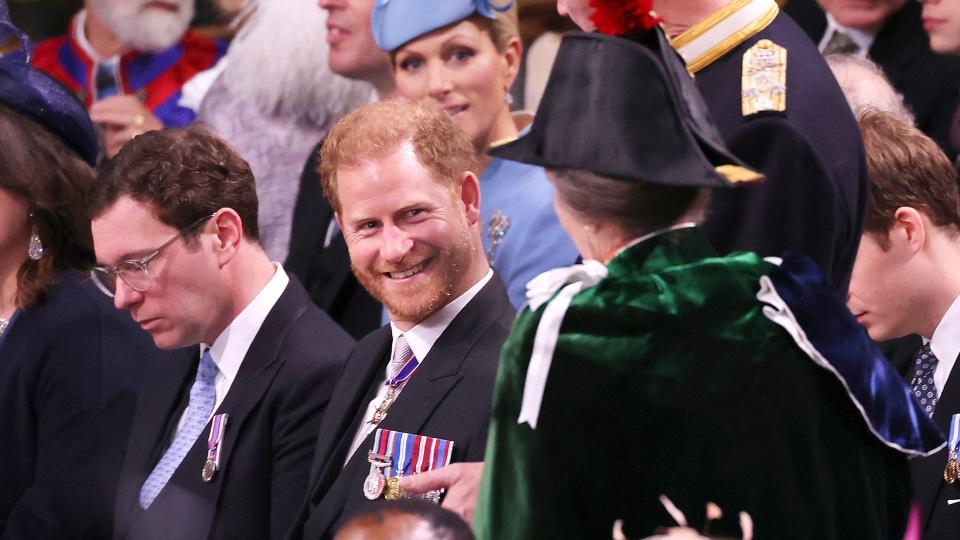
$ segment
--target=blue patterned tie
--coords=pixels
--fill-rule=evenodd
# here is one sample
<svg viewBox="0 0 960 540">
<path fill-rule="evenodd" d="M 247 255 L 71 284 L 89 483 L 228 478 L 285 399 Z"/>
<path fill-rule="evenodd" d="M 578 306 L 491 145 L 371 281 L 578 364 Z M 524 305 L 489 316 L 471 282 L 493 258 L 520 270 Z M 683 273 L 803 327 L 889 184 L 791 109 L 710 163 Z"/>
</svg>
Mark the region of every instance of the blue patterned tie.
<svg viewBox="0 0 960 540">
<path fill-rule="evenodd" d="M 915 373 L 912 383 L 914 395 L 920 403 L 924 411 L 931 417 L 934 413 L 937 402 L 937 395 L 933 375 L 937 365 L 938 361 L 937 357 L 933 354 L 929 341 L 917 352 L 915 363 Z"/>
<path fill-rule="evenodd" d="M 201 433 L 209 420 L 216 400 L 215 386 L 214 382 L 218 369 L 207 348 L 202 354 L 195 381 L 192 385 L 182 427 L 176 434 L 173 441 L 151 473 L 143 485 L 140 494 L 140 504 L 143 509 L 147 509 L 161 491 Z"/>
</svg>

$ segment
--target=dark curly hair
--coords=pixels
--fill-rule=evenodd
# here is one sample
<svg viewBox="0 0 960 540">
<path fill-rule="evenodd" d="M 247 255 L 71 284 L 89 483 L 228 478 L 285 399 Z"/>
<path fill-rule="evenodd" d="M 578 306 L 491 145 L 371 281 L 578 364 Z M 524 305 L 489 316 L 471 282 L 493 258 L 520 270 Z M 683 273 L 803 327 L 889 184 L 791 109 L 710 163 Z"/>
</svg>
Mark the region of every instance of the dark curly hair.
<svg viewBox="0 0 960 540">
<path fill-rule="evenodd" d="M 31 215 L 31 225 L 36 227 L 45 251 L 38 261 L 26 259 L 18 270 L 16 304 L 23 308 L 45 302 L 48 289 L 56 280 L 58 271 L 71 269 L 82 270 L 90 267 L 94 261 L 90 228 L 83 209 L 84 194 L 92 187 L 95 179 L 93 169 L 61 139 L 33 120 L 0 104 L 0 131 L 3 135 L 3 142 L 0 146 L 0 187 L 9 193 L 26 201 Z"/>
<path fill-rule="evenodd" d="M 258 242 L 258 202 L 253 175 L 249 166 L 234 148 L 212 133 L 209 127 L 202 124 L 195 124 L 182 128 L 156 130 L 139 135 L 126 144 L 119 153 L 101 167 L 96 182 L 86 201 L 90 220 L 99 217 L 123 195 L 152 208 L 161 222 L 177 229 L 184 229 L 205 215 L 210 215 L 222 208 L 231 208 L 240 216 L 245 237 Z M 186 238 L 188 242 L 194 242 L 200 231 L 191 231 Z"/>
</svg>

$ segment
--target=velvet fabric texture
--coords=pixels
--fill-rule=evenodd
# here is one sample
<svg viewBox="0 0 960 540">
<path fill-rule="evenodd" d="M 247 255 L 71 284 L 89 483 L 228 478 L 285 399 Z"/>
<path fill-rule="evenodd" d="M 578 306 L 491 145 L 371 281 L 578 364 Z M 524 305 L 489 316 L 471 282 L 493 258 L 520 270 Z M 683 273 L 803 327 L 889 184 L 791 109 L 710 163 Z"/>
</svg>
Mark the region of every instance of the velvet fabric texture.
<svg viewBox="0 0 960 540">
<path fill-rule="evenodd" d="M 710 534 L 739 535 L 739 511 L 750 514 L 756 538 L 900 538 L 905 528 L 911 492 L 906 456 L 881 442 L 870 430 L 839 379 L 800 350 L 788 333 L 765 316 L 756 297 L 761 279 L 776 267 L 750 252 L 717 257 L 696 227 L 668 232 L 630 247 L 608 263 L 608 277 L 574 297 L 560 330 L 536 429 L 517 423 L 526 374 L 537 326 L 545 308 L 521 312 L 504 347 L 498 375 L 486 463 L 474 526 L 479 539 L 564 538 L 608 538 L 616 520 L 622 520 L 627 538 L 646 537 L 662 526 L 676 526 L 659 499 L 663 494 L 682 511 L 693 528 L 703 531 L 707 501 L 720 505 L 725 518 L 710 523 Z"/>
</svg>

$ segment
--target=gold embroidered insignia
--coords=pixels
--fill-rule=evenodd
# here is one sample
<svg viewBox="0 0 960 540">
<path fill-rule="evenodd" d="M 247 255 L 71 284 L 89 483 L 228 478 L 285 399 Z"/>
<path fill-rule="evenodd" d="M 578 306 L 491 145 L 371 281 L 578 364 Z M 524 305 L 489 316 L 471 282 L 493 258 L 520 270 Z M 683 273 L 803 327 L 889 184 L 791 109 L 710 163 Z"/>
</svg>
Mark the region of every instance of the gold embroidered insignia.
<svg viewBox="0 0 960 540">
<path fill-rule="evenodd" d="M 782 112 L 786 110 L 786 86 L 787 50 L 767 39 L 763 39 L 746 51 L 743 57 L 742 68 L 742 115 L 747 116 L 766 111 Z"/>
</svg>

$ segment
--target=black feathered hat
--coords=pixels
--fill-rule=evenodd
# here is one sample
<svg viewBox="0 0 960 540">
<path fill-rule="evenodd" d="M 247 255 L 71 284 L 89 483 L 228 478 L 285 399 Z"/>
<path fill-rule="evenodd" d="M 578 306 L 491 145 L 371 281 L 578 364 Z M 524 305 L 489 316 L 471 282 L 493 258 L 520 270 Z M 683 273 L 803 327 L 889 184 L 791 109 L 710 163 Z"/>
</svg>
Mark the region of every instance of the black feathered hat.
<svg viewBox="0 0 960 540">
<path fill-rule="evenodd" d="M 659 25 L 627 38 L 595 33 L 573 32 L 564 36 L 534 121 L 528 132 L 513 141 L 491 148 L 488 152 L 492 156 L 551 168 L 585 170 L 607 178 L 683 187 L 725 187 L 741 182 L 759 181 L 764 178 L 727 150 L 691 77 Z"/>
</svg>

